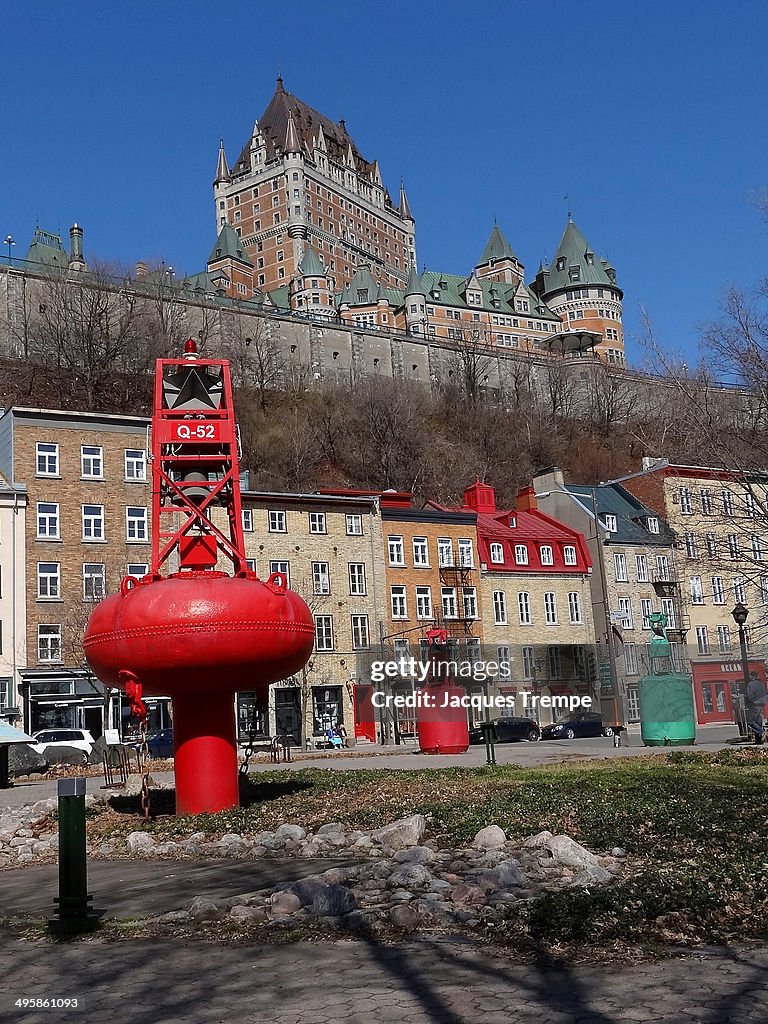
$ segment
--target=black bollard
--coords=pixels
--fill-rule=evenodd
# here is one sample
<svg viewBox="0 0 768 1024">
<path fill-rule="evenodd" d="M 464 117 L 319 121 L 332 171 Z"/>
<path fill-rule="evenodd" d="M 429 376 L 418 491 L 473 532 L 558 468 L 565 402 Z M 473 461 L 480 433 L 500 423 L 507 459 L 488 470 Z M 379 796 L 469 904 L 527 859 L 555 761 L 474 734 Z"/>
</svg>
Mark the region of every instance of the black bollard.
<svg viewBox="0 0 768 1024">
<path fill-rule="evenodd" d="M 85 809 L 86 778 L 59 779 L 58 787 L 59 845 L 59 897 L 54 899 L 57 916 L 49 920 L 50 930 L 57 934 L 71 934 L 92 930 L 98 926 L 99 918 L 90 905 L 92 898 L 87 891 L 87 875 Z"/>
</svg>

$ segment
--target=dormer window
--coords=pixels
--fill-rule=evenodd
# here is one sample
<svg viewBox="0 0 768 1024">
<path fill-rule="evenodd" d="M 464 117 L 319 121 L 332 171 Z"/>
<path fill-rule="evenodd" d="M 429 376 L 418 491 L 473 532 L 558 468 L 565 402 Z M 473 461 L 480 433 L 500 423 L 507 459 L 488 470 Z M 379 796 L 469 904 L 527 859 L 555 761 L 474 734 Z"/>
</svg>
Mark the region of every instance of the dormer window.
<svg viewBox="0 0 768 1024">
<path fill-rule="evenodd" d="M 606 514 L 604 517 L 604 527 L 607 531 L 615 534 L 618 530 L 617 516 L 615 515 Z"/>
<path fill-rule="evenodd" d="M 577 265 L 573 266 L 570 266 L 568 272 L 569 280 L 573 282 L 580 280 L 580 267 Z"/>
<path fill-rule="evenodd" d="M 650 517 L 650 515 L 647 519 L 647 527 L 649 532 L 653 534 L 659 534 L 659 521 L 657 517 Z"/>
<path fill-rule="evenodd" d="M 490 544 L 490 559 L 492 564 L 503 564 L 504 560 L 503 545 L 500 543 L 495 542 Z"/>
<path fill-rule="evenodd" d="M 585 260 L 588 266 L 594 265 L 594 254 L 588 251 L 585 255 Z"/>
<path fill-rule="evenodd" d="M 516 518 L 513 514 L 509 518 L 509 527 L 511 528 L 515 528 L 516 526 Z"/>
<path fill-rule="evenodd" d="M 368 302 L 369 298 L 369 294 L 368 289 L 357 289 L 357 301 L 362 303 L 363 302 Z"/>
<path fill-rule="evenodd" d="M 565 271 L 566 261 L 565 257 L 561 257 L 557 259 L 556 269 L 559 272 Z"/>
</svg>

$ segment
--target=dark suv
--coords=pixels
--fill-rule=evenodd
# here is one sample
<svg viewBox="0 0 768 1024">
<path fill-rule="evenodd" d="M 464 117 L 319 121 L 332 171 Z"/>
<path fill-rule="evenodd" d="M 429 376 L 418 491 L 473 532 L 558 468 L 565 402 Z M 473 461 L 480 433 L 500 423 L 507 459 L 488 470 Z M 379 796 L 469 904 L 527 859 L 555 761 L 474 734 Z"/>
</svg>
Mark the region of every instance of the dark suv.
<svg viewBox="0 0 768 1024">
<path fill-rule="evenodd" d="M 497 742 L 505 742 L 523 740 L 531 742 L 538 741 L 541 737 L 539 726 L 535 720 L 528 718 L 507 717 L 494 720 L 493 724 L 495 728 Z M 470 742 L 474 744 L 484 742 L 482 729 L 478 726 L 470 730 Z"/>
</svg>

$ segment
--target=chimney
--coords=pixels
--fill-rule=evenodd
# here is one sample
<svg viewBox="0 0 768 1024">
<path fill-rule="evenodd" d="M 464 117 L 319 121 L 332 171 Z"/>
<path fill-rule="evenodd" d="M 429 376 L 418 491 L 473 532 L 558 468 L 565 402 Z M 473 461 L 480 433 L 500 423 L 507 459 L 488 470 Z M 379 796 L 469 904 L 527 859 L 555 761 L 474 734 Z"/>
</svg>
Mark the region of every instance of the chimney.
<svg viewBox="0 0 768 1024">
<path fill-rule="evenodd" d="M 518 493 L 516 504 L 516 510 L 519 512 L 533 512 L 538 511 L 538 507 L 534 489 L 531 485 L 520 489 Z"/>
<path fill-rule="evenodd" d="M 476 480 L 475 483 L 466 488 L 464 492 L 464 502 L 465 506 L 479 513 L 494 514 L 496 510 L 495 491 L 493 487 Z"/>
<path fill-rule="evenodd" d="M 137 261 L 135 268 L 135 276 L 137 280 L 141 280 L 147 275 L 148 271 L 147 264 L 143 261 Z"/>
</svg>

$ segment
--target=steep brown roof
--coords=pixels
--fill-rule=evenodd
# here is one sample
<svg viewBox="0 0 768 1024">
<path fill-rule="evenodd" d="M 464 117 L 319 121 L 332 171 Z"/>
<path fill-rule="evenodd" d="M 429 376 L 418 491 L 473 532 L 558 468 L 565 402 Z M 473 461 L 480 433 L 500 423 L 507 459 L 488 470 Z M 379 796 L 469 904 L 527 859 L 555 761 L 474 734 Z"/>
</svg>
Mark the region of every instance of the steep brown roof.
<svg viewBox="0 0 768 1024">
<path fill-rule="evenodd" d="M 334 163 L 344 163 L 350 146 L 358 174 L 373 177 L 374 163 L 366 160 L 360 153 L 347 131 L 343 120 L 337 124 L 295 96 L 284 90 L 282 79 L 278 78 L 275 92 L 258 123 L 266 143 L 268 160 L 274 158 L 277 149 L 284 150 L 288 123 L 289 109 L 300 141 L 311 151 L 314 147 L 315 138 L 318 127 L 322 127 L 329 158 Z M 234 172 L 241 173 L 250 168 L 250 138 L 239 156 Z"/>
</svg>

